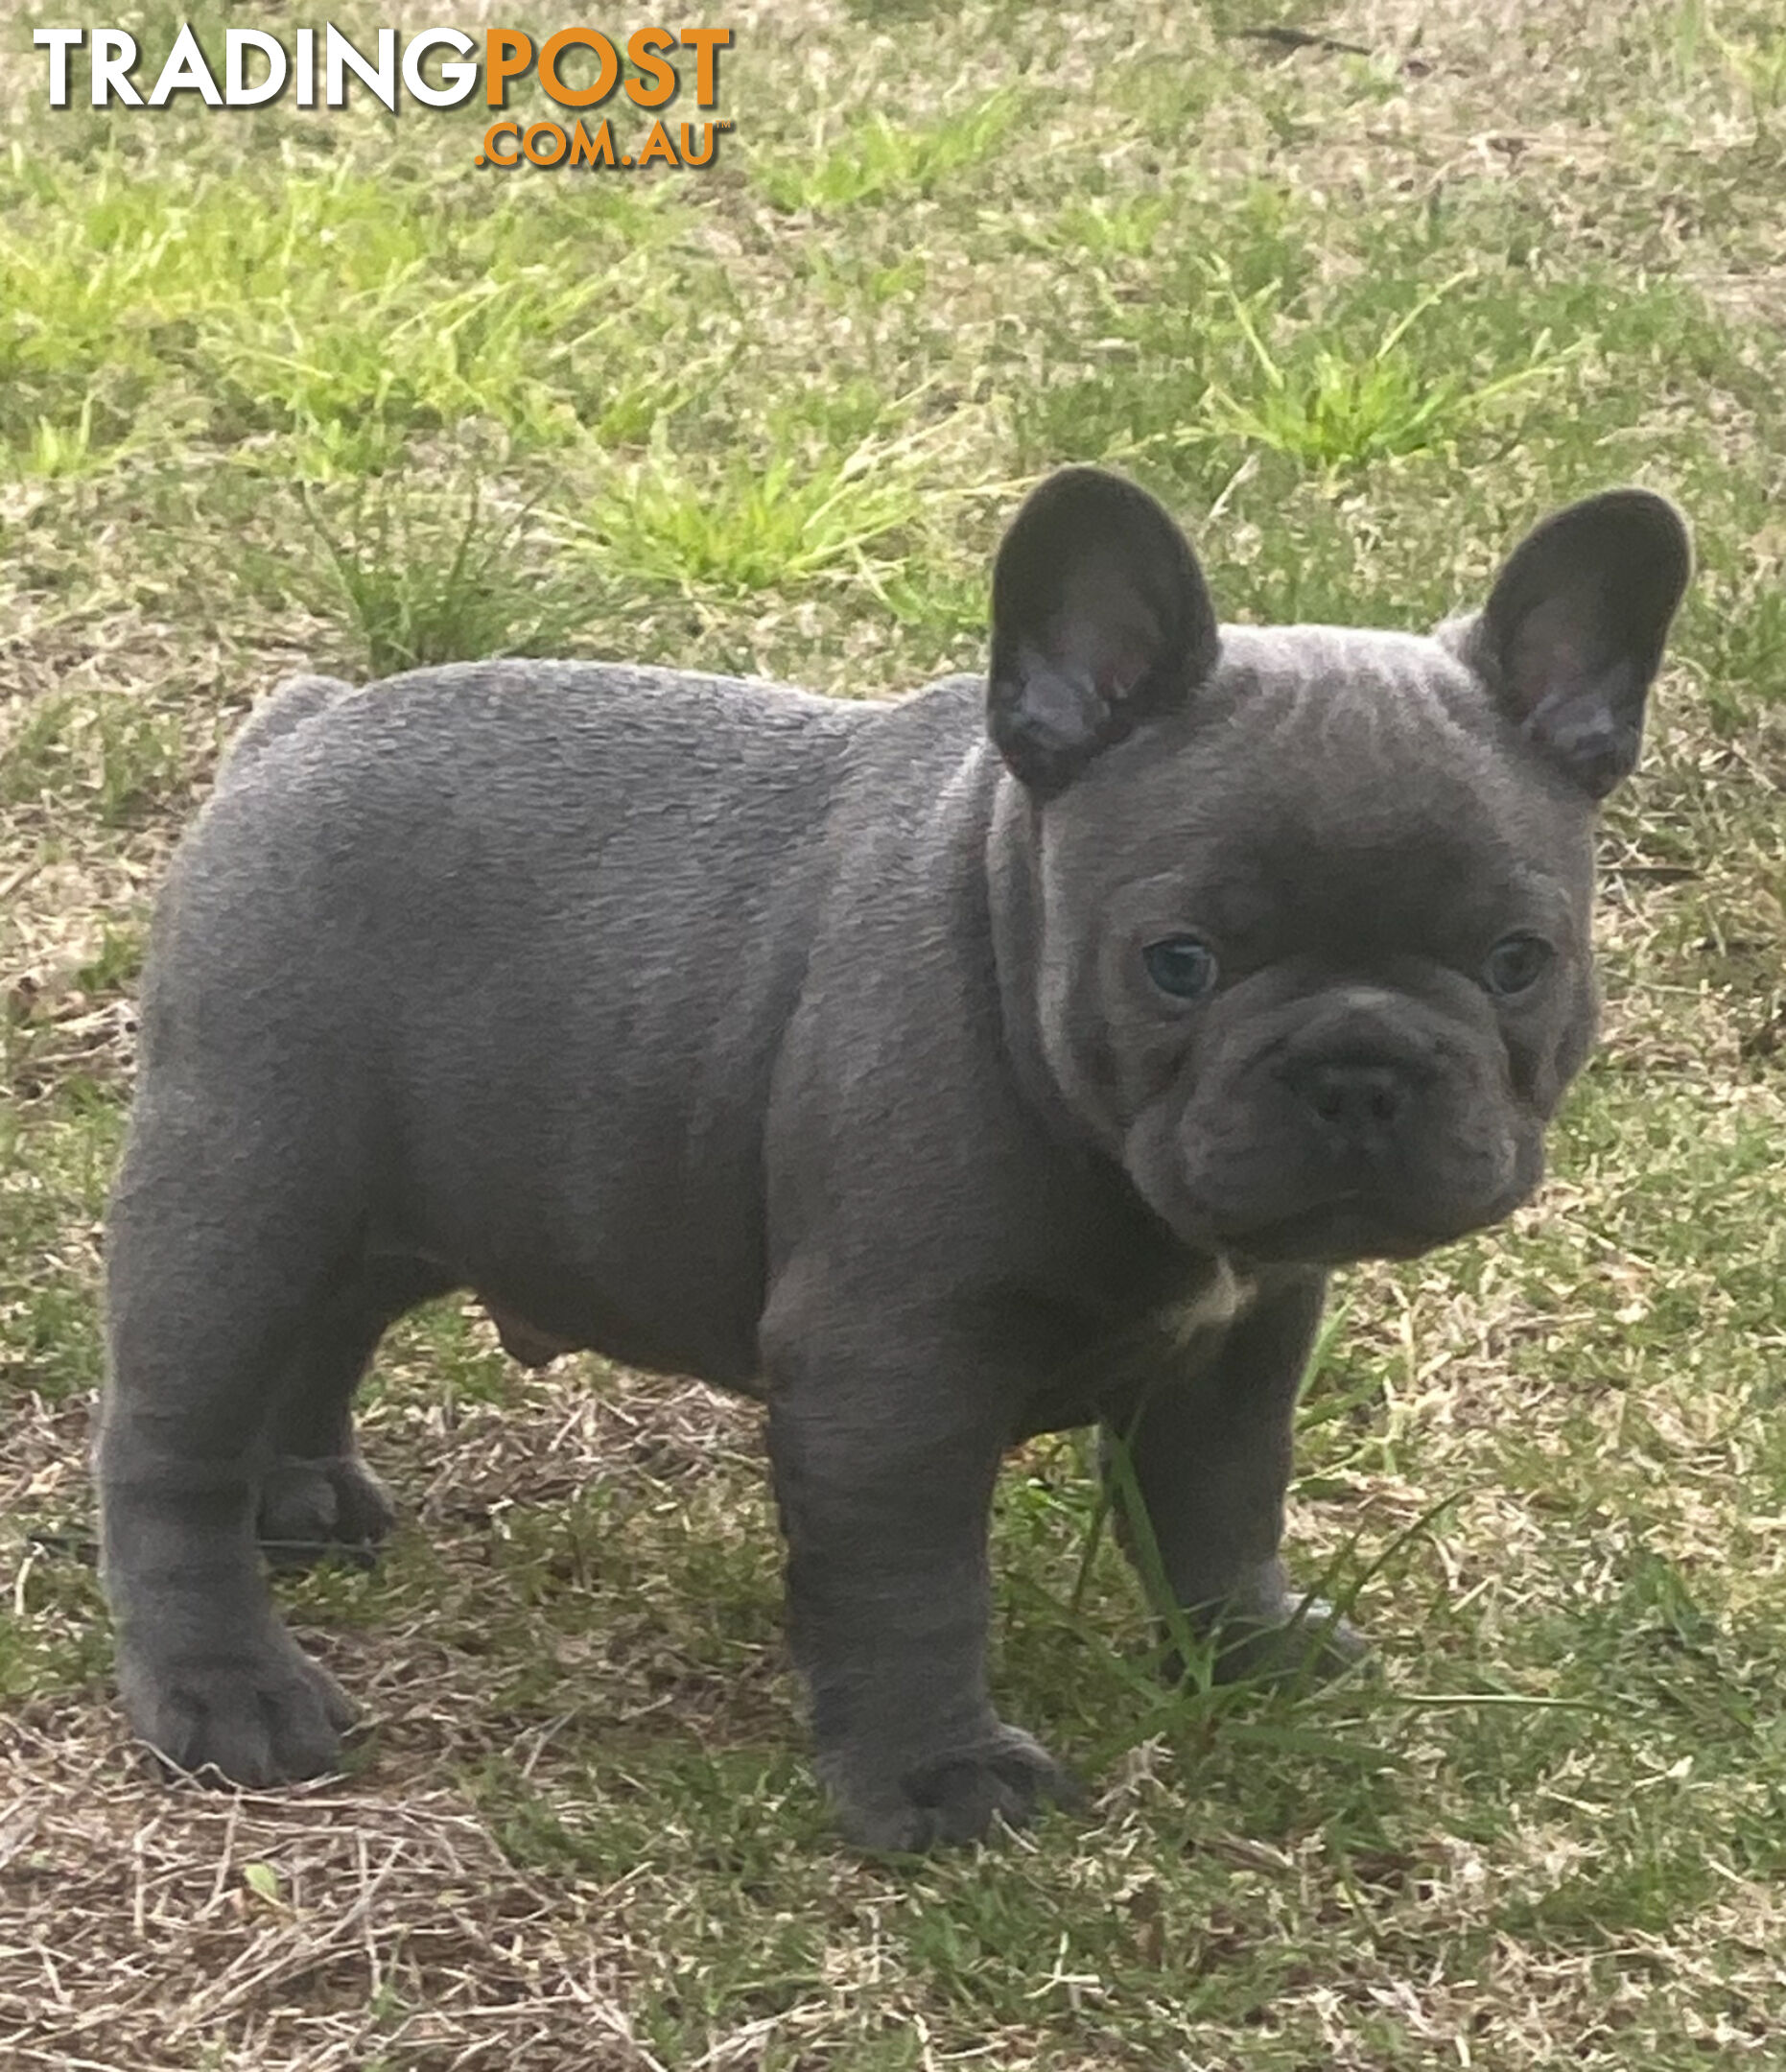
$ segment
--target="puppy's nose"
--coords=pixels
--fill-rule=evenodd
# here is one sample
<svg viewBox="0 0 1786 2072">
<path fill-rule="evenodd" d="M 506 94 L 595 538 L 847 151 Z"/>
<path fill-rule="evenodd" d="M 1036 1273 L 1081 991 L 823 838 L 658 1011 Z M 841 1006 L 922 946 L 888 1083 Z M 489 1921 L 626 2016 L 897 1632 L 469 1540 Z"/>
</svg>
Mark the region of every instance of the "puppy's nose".
<svg viewBox="0 0 1786 2072">
<path fill-rule="evenodd" d="M 1368 1154 L 1380 1149 L 1393 1137 L 1410 1103 L 1413 1092 L 1408 1075 L 1395 1064 L 1330 1059 L 1307 1062 L 1292 1074 L 1292 1087 L 1336 1146 Z"/>
</svg>

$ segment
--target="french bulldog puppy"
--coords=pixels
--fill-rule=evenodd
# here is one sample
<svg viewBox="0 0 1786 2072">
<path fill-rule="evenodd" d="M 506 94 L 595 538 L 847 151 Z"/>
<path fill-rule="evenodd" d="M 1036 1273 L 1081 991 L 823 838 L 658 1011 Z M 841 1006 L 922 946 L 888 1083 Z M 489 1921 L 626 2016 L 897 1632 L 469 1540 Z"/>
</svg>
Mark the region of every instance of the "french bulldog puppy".
<svg viewBox="0 0 1786 2072">
<path fill-rule="evenodd" d="M 1001 1456 L 1025 1434 L 1093 1422 L 1124 1439 L 1166 1581 L 1235 1673 L 1344 1660 L 1358 1643 L 1292 1595 L 1280 1555 L 1294 1403 L 1333 1263 L 1416 1255 L 1503 1218 L 1539 1181 L 1543 1127 L 1589 1048 L 1597 1011 L 1588 935 L 1596 806 L 1637 761 L 1646 696 L 1690 567 L 1682 520 L 1657 495 L 1619 488 L 1551 516 L 1507 560 L 1482 610 L 1433 633 L 1222 626 L 1183 533 L 1148 494 L 1101 470 L 1049 478 L 1017 512 L 993 569 L 990 667 L 890 703 L 847 702 L 736 680 L 609 665 L 490 663 L 418 671 L 365 688 L 301 678 L 250 720 L 178 857 L 156 919 L 143 1006 L 139 1091 L 107 1235 L 109 1372 L 96 1462 L 122 1694 L 137 1734 L 171 1762 L 259 1787 L 335 1766 L 350 1707 L 277 1619 L 256 1542 L 376 1542 L 391 1510 L 354 1448 L 351 1398 L 383 1330 L 414 1304 L 473 1289 L 524 1357 L 574 1346 L 760 1396 L 786 1539 L 789 1623 L 823 1775 L 855 1842 L 898 1850 L 978 1837 L 1067 1788 L 1054 1760 L 989 1699 L 987 1518 Z"/>
</svg>

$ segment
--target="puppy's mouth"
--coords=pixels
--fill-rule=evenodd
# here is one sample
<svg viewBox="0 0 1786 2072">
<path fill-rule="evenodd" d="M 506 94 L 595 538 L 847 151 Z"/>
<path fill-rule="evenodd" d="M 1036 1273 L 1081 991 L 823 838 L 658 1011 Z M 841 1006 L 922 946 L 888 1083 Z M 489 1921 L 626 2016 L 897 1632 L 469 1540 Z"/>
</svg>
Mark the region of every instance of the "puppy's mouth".
<svg viewBox="0 0 1786 2072">
<path fill-rule="evenodd" d="M 1214 1233 L 1224 1251 L 1246 1262 L 1342 1265 L 1369 1260 L 1404 1260 L 1416 1258 L 1479 1230 L 1508 1212 L 1500 1208 L 1414 1219 L 1371 1197 L 1367 1190 L 1356 1189 L 1314 1207 L 1238 1227 L 1217 1227 Z"/>
<path fill-rule="evenodd" d="M 1370 1260 L 1414 1259 L 1500 1222 L 1535 1191 L 1542 1163 L 1516 1160 L 1496 1189 L 1481 1195 L 1431 1194 L 1424 1198 L 1406 1186 L 1345 1185 L 1274 1215 L 1260 1202 L 1240 1214 L 1214 1210 L 1208 1217 L 1210 1234 L 1223 1251 L 1249 1261 L 1339 1265 Z"/>
<path fill-rule="evenodd" d="M 1469 1133 L 1438 1157 L 1340 1162 L 1310 1158 L 1304 1145 L 1285 1146 L 1281 1139 L 1240 1140 L 1230 1158 L 1195 1157 L 1199 1137 L 1187 1147 L 1178 1132 L 1156 1146 L 1167 1155 L 1133 1159 L 1129 1169 L 1144 1195 L 1183 1241 L 1196 1249 L 1216 1251 L 1255 1262 L 1338 1265 L 1373 1260 L 1414 1259 L 1500 1222 L 1535 1191 L 1543 1172 L 1541 1138 L 1535 1133 Z"/>
</svg>

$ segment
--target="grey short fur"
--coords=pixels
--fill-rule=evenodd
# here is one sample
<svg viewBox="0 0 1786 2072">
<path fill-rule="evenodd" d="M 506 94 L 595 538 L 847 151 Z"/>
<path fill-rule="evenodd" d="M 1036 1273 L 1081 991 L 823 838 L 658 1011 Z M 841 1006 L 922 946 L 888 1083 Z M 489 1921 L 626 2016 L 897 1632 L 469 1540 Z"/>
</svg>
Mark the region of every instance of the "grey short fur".
<svg viewBox="0 0 1786 2072">
<path fill-rule="evenodd" d="M 885 705 L 624 666 L 494 663 L 420 671 L 360 690 L 312 677 L 285 687 L 247 726 L 175 867 L 156 920 L 143 1008 L 140 1089 L 108 1231 L 110 1367 L 97 1461 L 122 1692 L 136 1731 L 172 1762 L 259 1785 L 328 1770 L 350 1707 L 277 1620 L 255 1541 L 370 1543 L 390 1509 L 355 1451 L 350 1399 L 384 1328 L 422 1299 L 475 1289 L 524 1357 L 576 1345 L 761 1396 L 787 1549 L 789 1623 L 822 1769 L 849 1835 L 876 1848 L 977 1836 L 1064 1789 L 1063 1773 L 988 1697 L 987 1507 L 1002 1453 L 1027 1432 L 1084 1422 L 1125 1433 L 1165 1573 L 1180 1603 L 1223 1634 L 1226 1670 L 1271 1670 L 1356 1649 L 1346 1631 L 1297 1622 L 1280 1553 L 1293 1407 L 1330 1262 L 1416 1253 L 1503 1217 L 1539 1179 L 1542 1128 L 1589 1047 L 1596 1014 L 1588 938 L 1596 802 L 1635 763 L 1646 695 L 1689 569 L 1685 529 L 1662 499 L 1619 489 L 1553 516 L 1511 556 L 1481 613 L 1426 636 L 1328 628 L 1222 629 L 1184 536 L 1150 497 L 1103 472 L 1053 476 L 1018 513 L 996 562 L 991 668 Z"/>
</svg>

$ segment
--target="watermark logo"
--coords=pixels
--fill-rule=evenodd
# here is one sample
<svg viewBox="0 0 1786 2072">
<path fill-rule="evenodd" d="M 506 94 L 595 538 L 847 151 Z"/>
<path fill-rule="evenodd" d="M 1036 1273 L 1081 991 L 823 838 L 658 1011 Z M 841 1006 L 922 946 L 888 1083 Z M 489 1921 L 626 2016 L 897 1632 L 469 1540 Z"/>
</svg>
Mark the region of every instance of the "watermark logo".
<svg viewBox="0 0 1786 2072">
<path fill-rule="evenodd" d="M 519 30 L 493 27 L 478 37 L 448 27 L 428 28 L 402 39 L 394 29 L 378 30 L 365 49 L 334 27 L 296 29 L 286 38 L 265 30 L 231 28 L 207 50 L 190 24 L 183 24 L 156 63 L 129 31 L 106 27 L 38 29 L 33 41 L 46 52 L 49 106 L 65 109 L 75 97 L 75 59 L 85 56 L 88 99 L 96 108 L 159 109 L 192 96 L 213 110 L 265 106 L 292 92 L 299 108 L 342 109 L 353 91 L 396 113 L 405 100 L 432 109 L 456 108 L 481 96 L 486 109 L 505 111 L 484 132 L 475 164 L 505 171 L 522 165 L 615 170 L 712 165 L 732 124 L 710 115 L 718 105 L 721 56 L 734 42 L 729 27 L 645 28 L 616 35 L 575 25 L 539 40 Z M 528 124 L 506 118 L 510 86 L 531 75 L 565 116 Z M 688 87 L 703 120 L 672 120 L 666 112 Z"/>
</svg>

